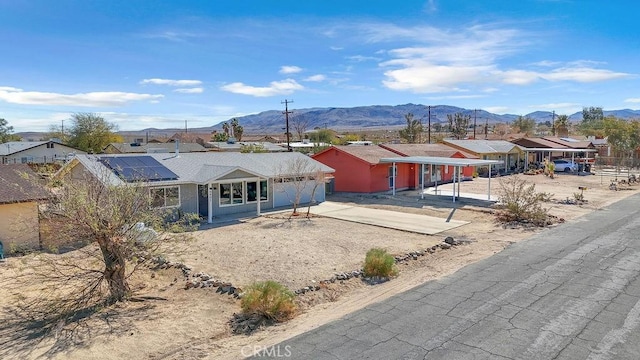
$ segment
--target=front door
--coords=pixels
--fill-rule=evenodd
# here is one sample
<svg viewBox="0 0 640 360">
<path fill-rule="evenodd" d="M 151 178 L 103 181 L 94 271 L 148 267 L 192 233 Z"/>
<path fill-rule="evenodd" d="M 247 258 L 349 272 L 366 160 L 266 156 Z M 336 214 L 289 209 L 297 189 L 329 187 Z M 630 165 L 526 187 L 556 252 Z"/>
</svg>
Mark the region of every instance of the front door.
<svg viewBox="0 0 640 360">
<path fill-rule="evenodd" d="M 208 217 L 208 186 L 206 185 L 198 185 L 198 194 L 199 214 L 200 216 L 206 218 Z"/>
</svg>

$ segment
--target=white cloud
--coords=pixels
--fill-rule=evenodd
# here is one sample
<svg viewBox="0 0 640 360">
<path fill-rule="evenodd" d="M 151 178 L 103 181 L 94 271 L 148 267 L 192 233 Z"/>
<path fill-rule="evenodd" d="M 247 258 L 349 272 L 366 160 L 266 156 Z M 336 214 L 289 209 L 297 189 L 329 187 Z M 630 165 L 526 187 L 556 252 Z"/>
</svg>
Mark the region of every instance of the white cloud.
<svg viewBox="0 0 640 360">
<path fill-rule="evenodd" d="M 484 87 L 494 87 L 499 84 L 523 86 L 541 81 L 590 83 L 630 77 L 632 75 L 601 68 L 603 63 L 587 60 L 579 60 L 562 63 L 546 60 L 514 68 L 504 69 L 504 59 L 530 49 L 531 41 L 527 40 L 528 34 L 516 29 L 498 28 L 493 25 L 474 25 L 455 32 L 427 26 L 403 27 L 391 24 L 362 24 L 359 28 L 365 36 L 365 41 L 379 43 L 401 39 L 416 42 L 414 46 L 391 49 L 385 52 L 391 59 L 381 62 L 380 67 L 385 68 L 383 85 L 392 90 L 426 93 L 459 91 L 464 90 L 464 86 L 483 84 Z"/>
<path fill-rule="evenodd" d="M 406 90 L 418 93 L 428 93 L 439 92 L 460 91 L 459 85 L 466 83 L 479 81 L 485 77 L 485 73 L 491 68 L 480 66 L 459 66 L 437 65 L 421 60 L 407 59 L 405 60 L 395 60 L 380 64 L 383 66 L 402 66 L 402 69 L 388 70 L 383 74 L 388 78 L 382 82 L 387 87 L 393 90 Z"/>
<path fill-rule="evenodd" d="M 628 77 L 632 75 L 631 74 L 610 71 L 610 70 L 581 67 L 572 68 L 568 67 L 555 69 L 549 73 L 543 75 L 543 78 L 552 81 L 563 81 L 588 82 L 594 82 L 610 80 Z"/>
<path fill-rule="evenodd" d="M 624 102 L 631 103 L 640 103 L 640 98 L 627 98 L 629 99 L 625 99 Z"/>
<path fill-rule="evenodd" d="M 284 74 L 291 74 L 298 73 L 302 71 L 302 68 L 301 68 L 297 66 L 282 66 L 279 71 L 279 73 Z"/>
<path fill-rule="evenodd" d="M 308 77 L 304 79 L 304 81 L 315 82 L 321 82 L 325 80 L 326 80 L 326 76 L 321 74 L 317 74 Z"/>
<path fill-rule="evenodd" d="M 334 51 L 339 51 L 345 49 L 342 47 L 334 46 L 330 46 L 330 49 Z"/>
<path fill-rule="evenodd" d="M 175 89 L 174 92 L 183 93 L 194 94 L 199 93 L 203 93 L 204 91 L 205 90 L 201 87 L 196 87 L 194 88 L 183 88 Z"/>
<path fill-rule="evenodd" d="M 183 87 L 188 86 L 198 86 L 202 84 L 202 81 L 198 80 L 176 80 L 168 79 L 154 78 L 149 79 L 143 79 L 139 84 L 150 84 L 159 85 L 178 86 Z"/>
<path fill-rule="evenodd" d="M 430 100 L 452 100 L 469 99 L 482 98 L 487 96 L 485 95 L 476 94 L 474 95 L 457 95 L 437 96 L 433 96 L 427 98 Z"/>
<path fill-rule="evenodd" d="M 579 108 L 581 104 L 575 103 L 547 103 L 549 104 L 531 105 L 530 104 L 529 108 L 542 109 L 556 110 L 567 109 L 572 109 Z"/>
<path fill-rule="evenodd" d="M 438 8 L 436 2 L 436 0 L 427 0 L 423 8 L 425 12 L 430 14 L 433 13 L 437 12 Z"/>
<path fill-rule="evenodd" d="M 163 95 L 133 93 L 121 92 L 95 92 L 72 94 L 64 94 L 48 92 L 29 91 L 8 87 L 2 87 L 0 90 L 0 99 L 9 103 L 31 105 L 55 105 L 72 106 L 97 107 L 122 106 L 132 102 L 143 101 L 151 101 L 163 98 Z"/>
<path fill-rule="evenodd" d="M 380 61 L 380 58 L 368 56 L 356 55 L 355 56 L 351 56 L 345 57 L 348 59 L 355 62 L 374 61 Z"/>
<path fill-rule="evenodd" d="M 499 114 L 504 114 L 508 112 L 509 110 L 509 108 L 504 106 L 494 106 L 492 107 L 486 107 L 482 109 L 484 110 L 492 113 Z"/>
<path fill-rule="evenodd" d="M 274 81 L 270 83 L 268 87 L 257 87 L 244 84 L 245 83 L 237 82 L 222 86 L 221 89 L 228 92 L 259 97 L 265 97 L 279 95 L 285 95 L 290 94 L 297 90 L 301 90 L 305 88 L 293 79 L 287 79 L 280 81 Z"/>
</svg>

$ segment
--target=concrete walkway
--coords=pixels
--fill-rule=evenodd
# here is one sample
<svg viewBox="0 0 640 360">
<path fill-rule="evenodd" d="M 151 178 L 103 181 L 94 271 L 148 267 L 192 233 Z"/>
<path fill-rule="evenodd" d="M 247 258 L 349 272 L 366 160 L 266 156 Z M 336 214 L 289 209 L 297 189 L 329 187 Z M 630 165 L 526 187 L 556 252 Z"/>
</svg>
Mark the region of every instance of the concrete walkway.
<svg viewBox="0 0 640 360">
<path fill-rule="evenodd" d="M 464 225 L 470 222 L 455 220 L 446 221 L 446 219 L 416 214 L 385 210 L 376 209 L 347 205 L 327 201 L 311 207 L 311 213 L 316 215 L 353 222 L 395 229 L 417 233 L 432 235 Z M 299 210 L 305 212 L 306 208 Z"/>
</svg>

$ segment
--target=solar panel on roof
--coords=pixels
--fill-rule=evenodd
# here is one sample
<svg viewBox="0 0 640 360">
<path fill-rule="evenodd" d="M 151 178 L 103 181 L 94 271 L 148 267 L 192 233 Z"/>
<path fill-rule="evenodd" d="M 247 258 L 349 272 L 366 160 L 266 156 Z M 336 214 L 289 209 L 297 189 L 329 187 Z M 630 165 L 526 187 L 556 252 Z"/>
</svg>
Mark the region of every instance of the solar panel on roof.
<svg viewBox="0 0 640 360">
<path fill-rule="evenodd" d="M 170 170 L 164 166 L 151 156 L 128 156 L 124 157 L 103 157 L 99 159 L 101 162 L 126 182 L 147 181 L 156 181 L 177 180 L 178 176 Z"/>
</svg>

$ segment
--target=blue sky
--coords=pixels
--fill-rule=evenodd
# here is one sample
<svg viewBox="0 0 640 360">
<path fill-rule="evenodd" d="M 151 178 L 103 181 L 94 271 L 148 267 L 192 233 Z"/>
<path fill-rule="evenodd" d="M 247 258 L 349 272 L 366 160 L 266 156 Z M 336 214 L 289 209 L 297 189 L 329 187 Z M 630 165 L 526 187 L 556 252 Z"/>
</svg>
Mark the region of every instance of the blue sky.
<svg viewBox="0 0 640 360">
<path fill-rule="evenodd" d="M 294 100 L 290 108 L 341 107 L 414 103 L 484 109 L 496 113 L 526 114 L 540 109 L 568 115 L 587 106 L 600 106 L 606 109 L 640 108 L 640 39 L 636 14 L 640 9 L 636 1 L 549 0 L 405 0 L 399 1 L 365 0 L 285 0 L 169 1 L 147 0 L 0 0 L 0 118 L 6 118 L 16 131 L 46 131 L 77 112 L 99 113 L 123 130 L 178 127 L 210 126 L 233 117 L 284 108 L 283 99 Z"/>
</svg>

